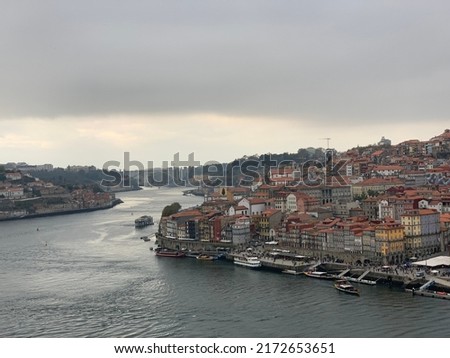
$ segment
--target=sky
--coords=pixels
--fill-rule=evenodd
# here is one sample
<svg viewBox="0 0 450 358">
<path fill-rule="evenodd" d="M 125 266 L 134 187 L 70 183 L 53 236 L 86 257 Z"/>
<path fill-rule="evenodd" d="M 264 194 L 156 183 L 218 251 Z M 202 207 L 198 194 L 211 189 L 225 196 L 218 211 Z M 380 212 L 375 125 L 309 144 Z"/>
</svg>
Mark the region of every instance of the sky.
<svg viewBox="0 0 450 358">
<path fill-rule="evenodd" d="M 377 143 L 383 135 L 395 144 L 408 139 L 426 140 L 450 128 L 450 20 L 450 1 L 391 1 L 217 0 L 205 1 L 139 0 L 55 1 L 3 0 L 0 16 L 0 162 L 50 163 L 62 167 L 70 165 L 94 165 L 98 167 L 109 161 L 124 162 L 125 153 L 141 163 L 171 161 L 177 152 L 183 160 L 191 153 L 203 164 L 209 161 L 227 162 L 244 155 L 289 152 L 308 147 L 326 147 L 328 137 L 330 146 L 341 151 L 355 146 Z"/>
</svg>

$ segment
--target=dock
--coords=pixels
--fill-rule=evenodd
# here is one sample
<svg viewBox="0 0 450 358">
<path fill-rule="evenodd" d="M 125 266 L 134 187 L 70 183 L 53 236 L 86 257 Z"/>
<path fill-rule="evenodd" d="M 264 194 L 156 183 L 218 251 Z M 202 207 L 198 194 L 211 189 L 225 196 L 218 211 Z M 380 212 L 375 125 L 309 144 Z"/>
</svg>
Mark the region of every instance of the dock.
<svg viewBox="0 0 450 358">
<path fill-rule="evenodd" d="M 412 296 L 421 296 L 425 297 L 443 299 L 450 300 L 450 284 L 448 281 L 433 277 L 434 278 L 428 278 L 424 284 L 423 281 L 419 284 L 417 281 L 410 284 L 406 285 L 405 291 L 412 293 Z"/>
<path fill-rule="evenodd" d="M 279 257 L 259 257 L 263 269 L 282 272 L 285 271 L 289 271 L 290 274 L 294 274 L 301 273 L 305 271 L 310 268 L 313 263 L 304 261 L 296 261 L 291 259 L 287 259 Z M 226 259 L 232 260 L 236 257 L 240 257 L 244 253 L 228 253 Z"/>
<path fill-rule="evenodd" d="M 307 268 L 311 266 L 311 263 L 303 262 L 299 262 L 290 260 L 280 259 L 264 258 L 260 258 L 261 263 L 263 268 L 280 271 L 288 270 L 298 272 L 304 272 Z"/>
<path fill-rule="evenodd" d="M 366 270 L 362 275 L 357 278 L 358 281 L 359 279 L 359 281 L 363 279 L 366 275 L 370 273 L 370 270 Z"/>
<path fill-rule="evenodd" d="M 350 272 L 350 269 L 345 269 L 345 270 L 338 274 L 337 277 L 337 278 L 341 278 L 349 272 Z"/>
</svg>

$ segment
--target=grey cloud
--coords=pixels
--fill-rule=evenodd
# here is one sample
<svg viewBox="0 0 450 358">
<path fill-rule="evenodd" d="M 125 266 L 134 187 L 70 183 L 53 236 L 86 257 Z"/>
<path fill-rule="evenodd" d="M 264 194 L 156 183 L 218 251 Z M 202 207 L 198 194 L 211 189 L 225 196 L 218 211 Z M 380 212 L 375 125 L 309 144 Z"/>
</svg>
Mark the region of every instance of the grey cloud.
<svg viewBox="0 0 450 358">
<path fill-rule="evenodd" d="M 321 119 L 415 120 L 448 116 L 450 105 L 446 97 L 450 90 L 450 24 L 447 20 L 450 4 L 444 1 L 427 3 L 412 1 L 391 2 L 329 1 L 140 1 L 114 2 L 102 0 L 94 2 L 80 1 L 8 2 L 0 17 L 0 44 L 2 51 L 0 62 L 0 117 L 81 115 L 127 113 L 174 113 L 209 111 L 223 114 Z"/>
</svg>

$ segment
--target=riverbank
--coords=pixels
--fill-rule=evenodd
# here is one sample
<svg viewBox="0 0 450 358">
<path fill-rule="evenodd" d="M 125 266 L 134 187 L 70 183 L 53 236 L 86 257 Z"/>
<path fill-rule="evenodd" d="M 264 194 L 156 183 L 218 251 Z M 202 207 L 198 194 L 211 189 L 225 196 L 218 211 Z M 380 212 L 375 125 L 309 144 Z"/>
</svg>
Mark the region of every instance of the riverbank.
<svg viewBox="0 0 450 358">
<path fill-rule="evenodd" d="M 364 284 L 392 286 L 407 289 L 414 286 L 420 286 L 434 279 L 437 290 L 441 290 L 444 286 L 450 288 L 450 282 L 446 280 L 440 279 L 434 276 L 427 275 L 419 280 L 416 276 L 416 271 L 421 271 L 420 267 L 407 269 L 396 266 L 351 266 L 345 263 L 329 262 L 323 262 L 306 256 L 302 256 L 291 252 L 275 251 L 267 249 L 257 249 L 250 252 L 237 251 L 235 247 L 230 243 L 226 242 L 206 242 L 194 240 L 182 240 L 167 238 L 157 234 L 158 243 L 162 247 L 173 250 L 177 250 L 199 252 L 208 252 L 227 251 L 226 259 L 233 261 L 235 256 L 249 255 L 258 257 L 261 263 L 261 269 L 280 272 L 289 271 L 297 273 L 301 273 L 311 270 L 326 272 L 338 278 L 342 278 L 354 282 Z"/>
<path fill-rule="evenodd" d="M 102 206 L 89 208 L 85 208 L 65 210 L 61 211 L 61 210 L 42 213 L 29 214 L 21 215 L 23 216 L 14 217 L 0 218 L 0 222 L 5 221 L 12 221 L 29 219 L 36 218 L 67 215 L 81 213 L 96 211 L 109 209 L 114 207 L 124 202 L 120 199 L 114 199 L 110 204 Z"/>
</svg>

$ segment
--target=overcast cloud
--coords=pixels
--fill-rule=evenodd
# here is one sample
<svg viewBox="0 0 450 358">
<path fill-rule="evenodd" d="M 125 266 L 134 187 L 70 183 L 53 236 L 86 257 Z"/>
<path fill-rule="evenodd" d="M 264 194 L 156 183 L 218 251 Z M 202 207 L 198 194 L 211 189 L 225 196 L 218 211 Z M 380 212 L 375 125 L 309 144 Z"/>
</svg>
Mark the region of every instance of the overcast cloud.
<svg viewBox="0 0 450 358">
<path fill-rule="evenodd" d="M 90 1 L 10 1 L 2 1 L 0 17 L 0 120 L 31 118 L 65 120 L 69 118 L 80 120 L 97 116 L 105 121 L 112 116 L 148 116 L 147 121 L 155 125 L 163 117 L 207 114 L 244 119 L 249 118 L 282 119 L 305 125 L 320 124 L 328 126 L 371 123 L 388 124 L 395 122 L 436 124 L 435 135 L 443 131 L 441 124 L 448 121 L 450 85 L 450 3 L 446 1 L 267 1 L 260 0 L 238 1 L 172 1 L 168 0 Z"/>
</svg>

